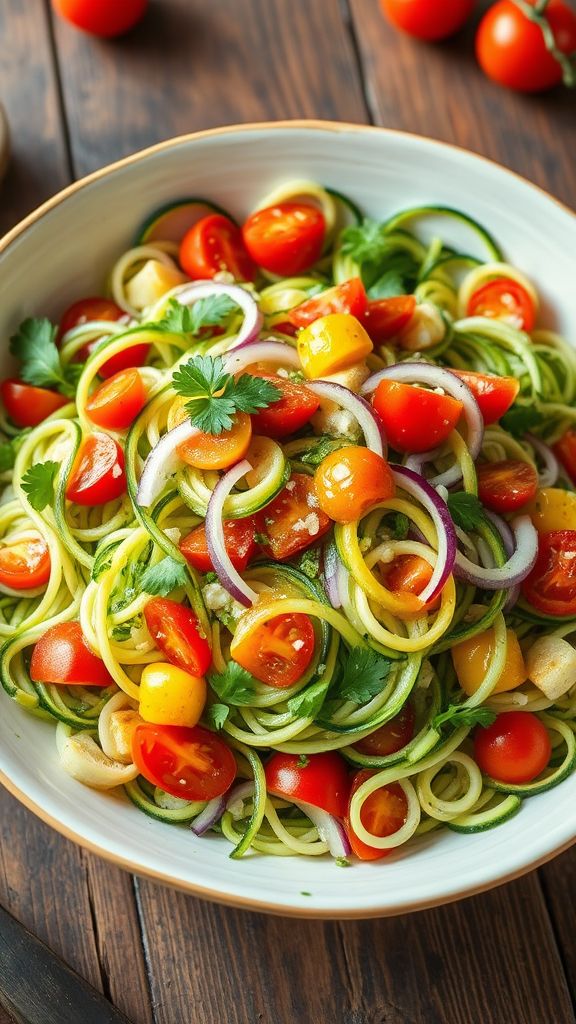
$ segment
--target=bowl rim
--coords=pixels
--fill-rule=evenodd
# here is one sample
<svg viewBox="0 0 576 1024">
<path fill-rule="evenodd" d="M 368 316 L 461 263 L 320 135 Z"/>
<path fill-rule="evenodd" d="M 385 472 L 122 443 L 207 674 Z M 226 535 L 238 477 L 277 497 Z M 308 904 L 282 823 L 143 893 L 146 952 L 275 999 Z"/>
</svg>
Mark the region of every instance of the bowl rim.
<svg viewBox="0 0 576 1024">
<path fill-rule="evenodd" d="M 503 875 L 470 884 L 462 889 L 415 901 L 409 901 L 391 908 L 376 905 L 359 909 L 319 907 L 270 902 L 236 893 L 229 893 L 194 882 L 175 878 L 167 872 L 134 863 L 130 858 L 114 852 L 88 838 L 53 815 L 17 784 L 0 767 L 0 784 L 33 814 L 58 833 L 82 848 L 123 869 L 199 898 L 234 908 L 295 918 L 353 920 L 393 916 L 444 905 L 499 887 L 541 866 L 567 850 L 576 842 L 576 832 L 560 844 Z M 409 132 L 372 125 L 317 119 L 289 119 L 228 125 L 183 134 L 157 143 L 105 165 L 66 186 L 33 210 L 0 239 L 0 255 L 6 252 L 15 241 L 46 214 L 86 187 L 120 169 L 137 164 L 154 154 L 165 152 L 191 141 L 253 131 L 283 131 L 292 129 L 339 133 L 354 132 L 403 139 L 414 139 L 441 151 L 453 152 L 483 163 L 538 193 L 572 218 L 576 218 L 576 211 L 538 185 L 494 160 L 454 144 Z"/>
</svg>

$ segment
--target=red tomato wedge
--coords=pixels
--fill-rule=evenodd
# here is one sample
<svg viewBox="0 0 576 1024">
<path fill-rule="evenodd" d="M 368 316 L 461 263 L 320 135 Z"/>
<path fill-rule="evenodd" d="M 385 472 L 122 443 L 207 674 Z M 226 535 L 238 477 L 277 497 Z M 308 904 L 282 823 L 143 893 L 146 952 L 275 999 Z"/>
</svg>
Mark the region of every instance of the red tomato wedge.
<svg viewBox="0 0 576 1024">
<path fill-rule="evenodd" d="M 179 261 L 182 268 L 192 279 L 211 279 L 218 273 L 223 271 L 231 273 L 237 281 L 255 281 L 257 269 L 245 246 L 240 228 L 229 218 L 222 214 L 210 214 L 197 222 L 185 235 L 180 245 Z"/>
<path fill-rule="evenodd" d="M 257 544 L 255 538 L 258 528 L 254 517 L 247 517 L 242 519 L 228 520 L 223 520 L 223 527 L 225 546 L 232 563 L 237 570 L 241 572 L 245 569 L 257 550 Z M 179 544 L 180 550 L 188 562 L 198 571 L 203 573 L 214 571 L 207 544 L 205 526 L 202 524 L 192 530 Z"/>
<path fill-rule="evenodd" d="M 538 611 L 545 615 L 556 616 L 576 616 L 576 530 L 561 530 L 539 534 L 538 542 L 538 555 L 536 563 L 532 571 L 522 584 L 522 592 L 527 601 Z"/>
<path fill-rule="evenodd" d="M 30 666 L 30 677 L 34 682 L 105 687 L 113 685 L 114 681 L 103 661 L 90 648 L 84 636 L 79 622 L 73 621 L 58 624 L 49 628 L 40 638 L 34 646 Z"/>
<path fill-rule="evenodd" d="M 374 407 L 382 419 L 386 435 L 391 446 L 397 451 L 414 453 L 428 451 L 443 443 L 458 423 L 463 407 L 461 402 L 447 395 L 442 395 L 414 386 L 385 379 L 381 381 L 376 390 L 373 401 Z"/>
<path fill-rule="evenodd" d="M 564 468 L 572 483 L 576 484 L 576 428 L 570 428 L 553 447 L 553 451 Z"/>
<path fill-rule="evenodd" d="M 363 321 L 367 308 L 368 302 L 364 286 L 360 278 L 356 277 L 334 287 L 325 290 L 290 310 L 289 319 L 293 325 L 299 328 L 306 327 L 320 317 L 335 313 L 345 313 L 350 314 Z"/>
<path fill-rule="evenodd" d="M 490 726 L 476 729 L 474 739 L 474 758 L 483 773 L 504 783 L 519 784 L 528 783 L 535 779 L 548 765 L 551 755 L 551 744 L 549 734 L 540 720 L 534 713 L 513 711 L 500 714 Z"/>
<path fill-rule="evenodd" d="M 232 657 L 244 668 L 266 685 L 278 688 L 288 688 L 300 679 L 308 667 L 314 654 L 315 636 L 312 620 L 305 614 L 293 613 L 278 616 L 259 626 L 238 642 L 233 640 L 231 648 Z"/>
<path fill-rule="evenodd" d="M 524 506 L 535 497 L 539 486 L 538 475 L 533 466 L 520 460 L 505 460 L 497 462 L 482 463 L 477 467 L 478 485 L 478 493 L 481 501 L 488 508 L 497 513 L 505 513 L 514 511 Z"/>
<path fill-rule="evenodd" d="M 483 374 L 478 372 L 454 369 L 450 371 L 455 374 L 469 387 L 477 401 L 486 426 L 497 422 L 509 409 L 518 395 L 520 386 L 519 381 L 514 378 Z"/>
<path fill-rule="evenodd" d="M 407 702 L 399 713 L 374 732 L 353 744 L 354 749 L 365 755 L 380 757 L 385 757 L 395 753 L 407 745 L 413 739 L 415 727 L 415 712 L 411 703 Z"/>
<path fill-rule="evenodd" d="M 57 393 L 44 388 L 29 385 L 16 379 L 9 379 L 2 382 L 0 386 L 0 394 L 7 413 L 13 423 L 22 428 L 34 427 L 60 408 L 68 404 L 70 400 Z"/>
<path fill-rule="evenodd" d="M 300 801 L 318 807 L 339 818 L 344 818 L 347 809 L 350 786 L 346 763 L 338 753 L 329 751 L 305 756 L 277 752 L 272 754 L 265 767 L 266 782 L 268 792 L 288 800 Z"/>
<path fill-rule="evenodd" d="M 406 820 L 408 807 L 406 796 L 397 782 L 375 790 L 363 803 L 360 816 L 363 825 L 373 836 L 384 837 L 392 835 L 402 827 Z M 390 855 L 394 850 L 383 850 L 372 847 L 361 841 L 352 828 L 348 815 L 346 825 L 349 841 L 356 856 L 362 860 L 380 860 Z M 354 776 L 351 789 L 350 799 L 362 784 L 375 773 L 371 770 L 362 770 Z"/>
<path fill-rule="evenodd" d="M 58 344 L 62 339 L 64 334 L 76 327 L 92 321 L 116 321 L 126 323 L 130 322 L 130 316 L 115 303 L 111 300 L 100 297 L 90 297 L 80 300 L 71 305 L 61 316 L 57 338 Z M 143 344 L 133 346 L 109 358 L 100 368 L 98 372 L 102 378 L 107 379 L 123 369 L 140 366 L 145 363 L 151 346 Z M 79 361 L 85 361 L 92 354 L 101 339 L 97 338 L 80 348 L 75 358 Z"/>
<path fill-rule="evenodd" d="M 255 263 L 269 272 L 283 276 L 294 276 L 310 268 L 321 256 L 325 233 L 325 220 L 321 211 L 311 204 L 296 202 L 287 202 L 253 212 L 242 227 L 242 235 L 247 249 Z"/>
<path fill-rule="evenodd" d="M 525 288 L 517 282 L 508 278 L 500 278 L 488 282 L 473 293 L 468 302 L 467 311 L 467 316 L 481 316 L 509 321 L 514 326 L 522 330 L 530 332 L 535 324 L 536 312 L 533 300 Z"/>
<path fill-rule="evenodd" d="M 35 537 L 6 539 L 0 547 L 0 584 L 15 590 L 27 590 L 45 585 L 49 581 L 51 565 L 49 550 L 44 538 L 39 534 Z"/>
<path fill-rule="evenodd" d="M 210 645 L 207 640 L 201 633 L 197 617 L 192 610 L 166 598 L 154 597 L 147 604 L 144 610 L 144 615 L 147 627 L 155 643 L 169 661 L 197 677 L 202 677 L 209 668 L 212 658 Z"/>
<path fill-rule="evenodd" d="M 136 727 L 132 740 L 132 757 L 140 772 L 151 784 L 159 787 L 169 794 L 191 801 L 208 801 L 225 793 L 236 777 L 236 762 L 232 751 L 218 736 L 199 726 L 191 728 L 182 726 L 156 725 L 144 723 Z"/>
<path fill-rule="evenodd" d="M 100 505 L 120 497 L 126 491 L 126 482 L 123 451 L 114 439 L 103 433 L 94 433 L 85 437 L 76 456 L 67 485 L 66 496 L 69 500 L 81 505 Z"/>
<path fill-rule="evenodd" d="M 266 408 L 252 415 L 252 428 L 255 433 L 272 438 L 281 438 L 294 433 L 302 428 L 319 408 L 320 402 L 316 395 L 303 385 L 295 383 L 287 379 L 272 374 L 256 371 L 252 375 L 270 381 L 281 393 L 281 398 Z"/>
<path fill-rule="evenodd" d="M 270 552 L 274 559 L 281 560 L 289 558 L 313 544 L 330 529 L 331 520 L 319 507 L 313 479 L 305 474 L 293 473 L 291 479 L 283 490 L 258 516 L 259 530 L 266 535 Z"/>
<path fill-rule="evenodd" d="M 401 296 L 369 301 L 363 324 L 372 340 L 377 344 L 381 344 L 394 338 L 411 320 L 416 308 L 416 298 L 412 295 Z"/>
<path fill-rule="evenodd" d="M 97 425 L 105 429 L 116 430 L 123 430 L 128 428 L 143 409 L 146 402 L 146 390 L 141 376 L 137 369 L 132 368 L 123 370 L 111 377 L 99 386 L 90 396 L 86 404 L 86 412 L 90 419 Z"/>
</svg>

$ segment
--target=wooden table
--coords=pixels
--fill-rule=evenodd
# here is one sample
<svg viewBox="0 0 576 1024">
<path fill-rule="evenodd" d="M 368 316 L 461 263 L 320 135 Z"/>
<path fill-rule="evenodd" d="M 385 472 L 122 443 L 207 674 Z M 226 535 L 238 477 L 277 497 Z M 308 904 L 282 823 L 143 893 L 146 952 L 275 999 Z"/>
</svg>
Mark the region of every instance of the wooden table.
<svg viewBox="0 0 576 1024">
<path fill-rule="evenodd" d="M 280 919 L 220 908 L 125 874 L 62 839 L 2 791 L 0 829 L 0 901 L 126 1013 L 135 1024 L 324 1024 L 567 1024 L 576 1020 L 570 994 L 576 995 L 576 945 L 572 902 L 576 885 L 576 848 L 541 870 L 493 892 L 441 909 L 389 920 L 342 924 Z M 497 159 L 572 204 L 576 187 L 576 114 L 573 96 L 559 90 L 542 98 L 524 98 L 504 92 L 484 79 L 473 60 L 472 32 L 437 48 L 424 46 L 394 33 L 382 20 L 376 0 L 155 0 L 144 23 L 126 39 L 107 43 L 88 38 L 51 17 L 44 0 L 0 0 L 0 97 L 9 112 L 13 135 L 13 161 L 0 196 L 0 226 L 6 228 L 70 180 L 157 140 L 211 126 L 255 120 L 318 117 L 381 124 L 447 140 Z"/>
</svg>

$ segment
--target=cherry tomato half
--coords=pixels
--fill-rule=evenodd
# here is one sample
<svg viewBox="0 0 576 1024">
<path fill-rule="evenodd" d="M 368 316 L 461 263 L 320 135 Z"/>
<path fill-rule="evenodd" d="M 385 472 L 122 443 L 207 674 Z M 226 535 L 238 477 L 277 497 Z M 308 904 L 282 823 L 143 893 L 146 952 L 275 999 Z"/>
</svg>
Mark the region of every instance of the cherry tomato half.
<svg viewBox="0 0 576 1024">
<path fill-rule="evenodd" d="M 480 499 L 485 506 L 497 513 L 505 513 L 514 511 L 522 507 L 534 498 L 538 489 L 539 480 L 537 472 L 531 464 L 518 460 L 501 460 L 503 461 L 482 463 L 477 467 L 478 485 L 478 492 Z"/>
<path fill-rule="evenodd" d="M 386 435 L 391 446 L 399 452 L 426 452 L 443 443 L 458 423 L 463 407 L 461 402 L 447 395 L 440 395 L 422 388 L 385 379 L 381 381 L 376 390 L 373 401 L 374 407 L 382 419 Z"/>
<path fill-rule="evenodd" d="M 24 590 L 44 586 L 49 581 L 51 565 L 49 550 L 44 538 L 39 535 L 33 537 L 6 539 L 0 547 L 0 584 L 15 590 Z"/>
<path fill-rule="evenodd" d="M 169 794 L 191 801 L 208 801 L 225 793 L 236 777 L 236 762 L 232 751 L 218 736 L 199 726 L 193 727 L 145 724 L 137 725 L 132 738 L 132 757 L 140 772 L 151 784 L 159 787 Z"/>
<path fill-rule="evenodd" d="M 314 484 L 320 507 L 324 513 L 337 522 L 346 523 L 362 518 L 374 504 L 386 500 L 394 495 L 395 487 L 391 469 L 385 459 L 369 449 L 358 446 L 347 446 L 328 455 L 319 465 L 314 475 Z"/>
<path fill-rule="evenodd" d="M 505 87 L 525 92 L 534 92 L 544 90 L 559 84 L 562 80 L 562 67 L 547 47 L 542 28 L 528 17 L 513 0 L 499 0 L 488 9 L 479 26 L 476 38 L 476 55 L 482 70 L 492 79 Z M 552 31 L 557 48 L 566 55 L 576 51 L 576 14 L 570 5 L 560 0 L 550 0 L 545 11 L 545 16 Z M 533 6 L 535 0 L 528 0 Z"/>
<path fill-rule="evenodd" d="M 36 426 L 47 417 L 71 401 L 58 393 L 44 388 L 32 386 L 15 379 L 9 379 L 2 382 L 0 386 L 0 394 L 8 415 L 15 425 L 23 428 Z"/>
<path fill-rule="evenodd" d="M 300 801 L 322 809 L 339 818 L 344 818 L 347 809 L 350 786 L 346 763 L 340 755 L 335 752 L 329 751 L 303 757 L 297 754 L 273 753 L 265 767 L 266 784 L 268 792 L 286 799 Z"/>
<path fill-rule="evenodd" d="M 306 614 L 293 613 L 274 617 L 239 640 L 233 640 L 231 648 L 232 657 L 244 668 L 266 685 L 278 688 L 288 688 L 300 679 L 310 664 L 314 653 L 315 637 L 312 621 Z"/>
<path fill-rule="evenodd" d="M 313 205 L 296 202 L 287 202 L 256 211 L 247 219 L 242 229 L 244 242 L 252 258 L 259 266 L 272 273 L 284 276 L 293 276 L 309 269 L 320 258 L 325 234 L 325 220 L 323 214 Z"/>
<path fill-rule="evenodd" d="M 232 427 L 216 435 L 200 432 L 181 444 L 177 448 L 178 454 L 186 463 L 199 469 L 208 470 L 226 469 L 244 458 L 249 448 L 252 437 L 252 423 L 249 414 L 239 412 L 233 418 Z M 183 409 L 185 418 L 187 412 Z"/>
<path fill-rule="evenodd" d="M 509 409 L 518 395 L 520 384 L 516 378 L 488 375 L 473 371 L 452 369 L 453 373 L 459 377 L 471 390 L 479 406 L 485 425 L 489 425 L 498 421 Z"/>
<path fill-rule="evenodd" d="M 303 385 L 295 383 L 287 379 L 272 374 L 256 371 L 252 375 L 267 380 L 275 386 L 281 393 L 280 399 L 261 411 L 252 415 L 252 428 L 258 434 L 273 438 L 285 437 L 301 429 L 318 409 L 320 402 L 316 395 Z"/>
<path fill-rule="evenodd" d="M 105 429 L 116 430 L 123 430 L 128 428 L 143 409 L 147 399 L 146 392 L 142 378 L 137 369 L 132 368 L 123 370 L 111 377 L 99 386 L 90 396 L 86 404 L 86 413 L 95 424 Z"/>
<path fill-rule="evenodd" d="M 225 271 L 232 274 L 237 281 L 255 281 L 257 269 L 246 249 L 240 228 L 229 218 L 221 214 L 210 214 L 197 222 L 185 235 L 180 245 L 179 261 L 182 268 L 192 279 L 211 279 L 218 273 Z"/>
<path fill-rule="evenodd" d="M 425 41 L 435 41 L 446 38 L 460 29 L 472 12 L 475 0 L 443 0 L 439 3 L 428 0 L 381 0 L 381 6 L 384 13 L 393 25 L 410 35 Z"/>
<path fill-rule="evenodd" d="M 429 562 L 417 555 L 399 555 L 389 565 L 381 564 L 380 569 L 385 587 L 397 595 L 409 593 L 418 596 L 427 585 L 432 577 L 433 569 Z M 432 610 L 437 607 L 440 602 L 440 595 L 423 605 L 426 610 Z"/>
<path fill-rule="evenodd" d="M 377 344 L 382 344 L 394 338 L 411 320 L 416 308 L 416 298 L 412 295 L 401 296 L 369 301 L 364 320 L 364 325 L 371 339 Z"/>
<path fill-rule="evenodd" d="M 467 311 L 467 316 L 480 316 L 507 321 L 519 329 L 529 332 L 534 328 L 536 312 L 533 300 L 527 291 L 520 283 L 508 278 L 500 278 L 489 281 L 472 294 L 468 302 Z"/>
<path fill-rule="evenodd" d="M 572 483 L 576 484 L 576 428 L 570 428 L 553 447 L 553 451 L 566 471 Z"/>
<path fill-rule="evenodd" d="M 257 548 L 255 537 L 257 530 L 256 520 L 252 517 L 240 519 L 223 521 L 223 531 L 226 550 L 234 567 L 240 572 L 244 570 L 256 552 Z M 207 543 L 205 525 L 202 524 L 192 530 L 180 543 L 180 550 L 191 566 L 203 573 L 214 571 Z"/>
<path fill-rule="evenodd" d="M 124 0 L 120 3 L 116 0 L 52 0 L 55 11 L 74 26 L 90 34 L 101 37 L 108 38 L 121 35 L 133 28 L 142 17 L 147 7 L 147 0 Z"/>
<path fill-rule="evenodd" d="M 30 677 L 34 682 L 105 687 L 113 685 L 114 681 L 102 660 L 90 648 L 84 636 L 79 621 L 59 623 L 51 627 L 43 634 L 34 646 L 30 666 Z"/>
<path fill-rule="evenodd" d="M 300 328 L 306 327 L 320 317 L 335 313 L 345 313 L 350 314 L 362 321 L 365 315 L 367 307 L 367 298 L 364 286 L 360 278 L 356 277 L 324 291 L 314 296 L 298 306 L 290 310 L 288 315 L 292 324 Z"/>
<path fill-rule="evenodd" d="M 408 701 L 397 715 L 366 737 L 353 744 L 354 749 L 363 754 L 378 757 L 385 757 L 395 753 L 407 745 L 413 739 L 415 726 L 415 713 L 412 704 Z"/>
<path fill-rule="evenodd" d="M 486 728 L 477 727 L 474 738 L 474 757 L 481 771 L 485 774 L 504 783 L 519 784 L 531 782 L 543 771 L 549 762 L 551 754 L 551 744 L 549 734 L 540 720 L 534 713 L 513 711 L 499 714 L 494 722 Z"/>
<path fill-rule="evenodd" d="M 100 505 L 120 497 L 126 491 L 126 480 L 124 468 L 124 454 L 117 442 L 107 434 L 96 432 L 85 437 L 81 444 L 73 464 L 65 495 L 69 500 L 81 505 Z"/>
<path fill-rule="evenodd" d="M 145 605 L 144 614 L 147 627 L 155 643 L 170 662 L 197 677 L 203 676 L 209 667 L 212 659 L 210 646 L 206 638 L 200 634 L 198 619 L 193 611 L 167 598 L 154 597 Z"/>
<path fill-rule="evenodd" d="M 273 558 L 280 561 L 287 559 L 304 550 L 315 542 L 330 529 L 331 520 L 319 507 L 312 477 L 299 473 L 293 473 L 289 482 L 277 497 L 258 515 L 259 531 L 267 537 L 267 545 Z"/>
<path fill-rule="evenodd" d="M 405 824 L 408 809 L 407 800 L 404 792 L 397 782 L 376 790 L 364 801 L 360 814 L 362 825 L 374 836 L 382 837 L 393 835 Z M 360 860 L 380 860 L 390 855 L 394 850 L 384 850 L 371 847 L 358 838 L 351 826 L 349 815 L 347 815 L 346 826 L 349 839 L 353 851 Z M 373 775 L 374 771 L 365 769 L 358 772 L 354 777 L 351 788 L 350 799 L 362 784 Z"/>
<path fill-rule="evenodd" d="M 522 591 L 525 598 L 537 611 L 549 616 L 576 616 L 576 530 L 558 530 L 539 534 L 538 541 L 538 556 L 534 568 L 522 584 Z"/>
<path fill-rule="evenodd" d="M 130 316 L 111 300 L 100 297 L 89 297 L 73 303 L 61 316 L 57 338 L 59 344 L 66 333 L 76 327 L 92 321 L 115 321 L 128 324 Z M 123 369 L 140 366 L 145 363 L 151 347 L 146 344 L 132 346 L 113 356 L 103 363 L 98 372 L 101 378 L 107 379 Z M 80 348 L 75 358 L 81 362 L 86 360 L 98 346 L 101 339 L 97 337 Z"/>
</svg>

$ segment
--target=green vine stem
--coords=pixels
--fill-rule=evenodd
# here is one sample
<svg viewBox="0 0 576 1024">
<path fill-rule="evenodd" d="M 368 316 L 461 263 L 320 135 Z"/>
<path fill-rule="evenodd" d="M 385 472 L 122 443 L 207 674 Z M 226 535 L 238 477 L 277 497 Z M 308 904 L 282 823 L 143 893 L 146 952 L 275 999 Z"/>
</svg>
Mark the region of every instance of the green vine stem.
<svg viewBox="0 0 576 1024">
<path fill-rule="evenodd" d="M 539 0 L 533 5 L 524 0 L 512 0 L 528 19 L 537 24 L 542 31 L 546 47 L 551 54 L 561 67 L 564 84 L 572 88 L 576 87 L 576 51 L 566 55 L 557 47 L 554 34 L 545 13 L 550 0 Z"/>
</svg>

